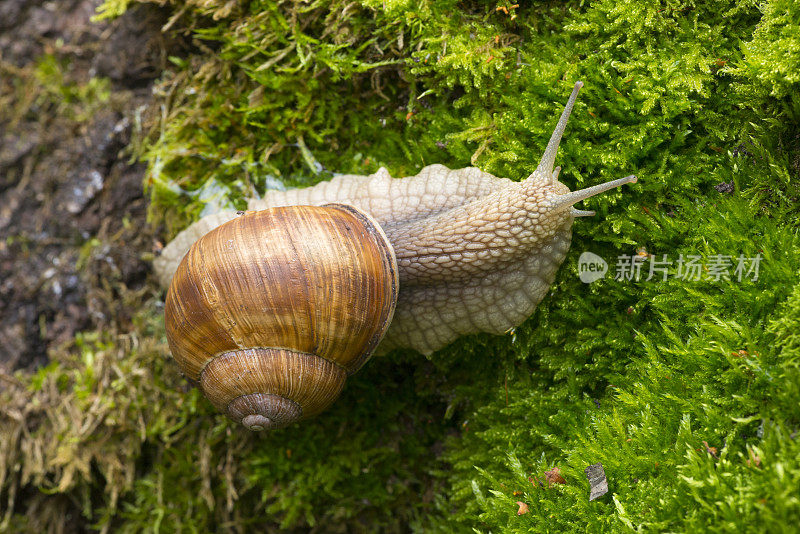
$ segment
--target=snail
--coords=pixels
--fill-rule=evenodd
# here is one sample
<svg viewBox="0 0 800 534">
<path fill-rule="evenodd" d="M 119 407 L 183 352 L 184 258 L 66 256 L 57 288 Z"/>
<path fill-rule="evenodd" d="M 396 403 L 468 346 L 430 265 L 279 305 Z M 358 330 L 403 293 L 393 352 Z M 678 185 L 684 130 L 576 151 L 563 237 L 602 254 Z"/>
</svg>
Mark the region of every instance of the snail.
<svg viewBox="0 0 800 534">
<path fill-rule="evenodd" d="M 250 429 L 275 428 L 319 412 L 325 403 L 283 396 L 297 393 L 292 372 L 333 362 L 338 374 L 334 384 L 304 395 L 328 395 L 333 403 L 346 375 L 360 367 L 373 352 L 382 353 L 397 348 L 411 348 L 428 355 L 463 335 L 480 332 L 503 334 L 522 323 L 543 299 L 570 247 L 573 219 L 595 214 L 572 207 L 580 200 L 637 180 L 633 175 L 572 192 L 557 179 L 561 167 L 554 168 L 556 153 L 582 83 L 577 81 L 535 172 L 521 182 L 495 177 L 476 168 L 451 170 L 441 165 L 426 166 L 416 176 L 393 179 L 383 167 L 370 176 L 342 175 L 307 189 L 268 192 L 263 199 L 250 199 L 247 213 L 225 211 L 205 217 L 179 234 L 153 263 L 160 282 L 169 287 L 165 312 L 170 346 L 185 373 L 201 383 L 202 390 L 214 404 Z M 286 210 L 301 218 L 312 216 L 312 205 L 324 219 L 332 213 L 349 216 L 350 233 L 331 232 L 331 245 L 320 246 L 339 260 L 354 243 L 352 234 L 369 241 L 371 253 L 383 258 L 384 284 L 374 281 L 365 295 L 335 297 L 376 306 L 369 321 L 371 335 L 360 335 L 361 352 L 350 359 L 316 353 L 314 363 L 294 363 L 270 353 L 268 358 L 279 378 L 281 392 L 261 391 L 251 378 L 265 374 L 264 364 L 233 363 L 241 357 L 231 355 L 234 345 L 239 354 L 258 349 L 285 349 L 294 355 L 316 350 L 324 334 L 311 332 L 313 338 L 288 346 L 284 336 L 270 341 L 255 327 L 254 308 L 279 317 L 266 319 L 266 331 L 288 329 L 290 311 L 253 296 L 254 292 L 272 293 L 259 281 L 242 283 L 249 265 L 260 265 L 261 279 L 276 282 L 265 266 L 273 264 L 257 255 L 279 256 L 269 249 L 295 250 L 304 237 L 288 228 L 273 230 L 269 224 L 297 225 Z M 301 285 L 329 283 L 311 278 L 331 274 L 331 267 L 312 267 L 323 260 L 320 254 L 282 257 L 291 264 L 312 263 L 293 273 L 285 283 L 296 282 L 303 272 Z M 301 298 L 321 296 L 307 288 L 288 300 L 296 306 L 298 315 L 336 313 L 334 298 L 308 306 Z M 217 320 L 227 341 L 225 346 L 210 341 L 205 320 L 210 316 L 225 315 Z M 212 256 L 225 250 L 243 262 L 241 266 L 227 260 L 216 265 Z M 227 293 L 245 296 L 245 304 L 226 305 Z M 220 393 L 207 382 L 220 379 L 233 393 Z M 278 241 L 278 234 L 294 234 L 288 246 Z M 308 325 L 302 321 L 291 332 L 310 333 Z M 225 367 L 236 368 L 229 380 L 222 377 Z M 365 275 L 358 268 L 349 273 L 359 280 Z M 183 353 L 192 355 L 194 364 L 183 363 Z M 308 235 L 322 242 L 326 236 L 308 231 Z M 398 280 L 400 292 L 392 293 L 391 284 Z M 215 282 L 207 282 L 208 270 L 214 271 Z M 358 286 L 349 279 L 342 281 L 349 289 Z M 192 310 L 201 300 L 205 309 Z M 237 305 L 247 312 L 237 317 Z M 172 317 L 180 309 L 182 319 Z M 200 341 L 182 341 L 186 336 Z"/>
</svg>

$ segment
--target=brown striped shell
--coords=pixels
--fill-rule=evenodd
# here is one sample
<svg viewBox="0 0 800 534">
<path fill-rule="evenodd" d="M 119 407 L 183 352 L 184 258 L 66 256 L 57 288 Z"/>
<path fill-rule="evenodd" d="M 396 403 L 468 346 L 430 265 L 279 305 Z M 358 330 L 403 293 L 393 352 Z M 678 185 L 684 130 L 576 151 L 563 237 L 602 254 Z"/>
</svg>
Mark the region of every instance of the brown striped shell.
<svg viewBox="0 0 800 534">
<path fill-rule="evenodd" d="M 174 358 L 186 375 L 199 384 L 203 393 L 216 407 L 251 430 L 277 428 L 321 412 L 337 398 L 347 376 L 358 370 L 370 357 L 391 322 L 397 300 L 398 272 L 394 251 L 380 227 L 369 216 L 352 206 L 330 204 L 325 206 L 292 206 L 245 213 L 208 232 L 191 247 L 173 276 L 166 298 L 165 318 L 168 342 Z"/>
</svg>

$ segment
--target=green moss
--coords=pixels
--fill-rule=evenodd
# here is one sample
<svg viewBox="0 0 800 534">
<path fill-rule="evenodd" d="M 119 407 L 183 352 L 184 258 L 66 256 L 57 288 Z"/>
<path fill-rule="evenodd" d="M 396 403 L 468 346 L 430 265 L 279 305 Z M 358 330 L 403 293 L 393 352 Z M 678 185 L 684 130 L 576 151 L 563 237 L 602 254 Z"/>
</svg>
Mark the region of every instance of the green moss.
<svg viewBox="0 0 800 534">
<path fill-rule="evenodd" d="M 800 61 L 800 7 L 797 3 L 786 0 L 774 0 L 762 4 L 763 16 L 750 40 L 742 45 L 742 58 L 731 70 L 749 82 L 749 88 L 743 84 L 742 89 L 759 92 L 761 97 L 768 95 L 779 100 L 786 99 L 796 107 L 798 102 L 797 88 L 800 83 L 800 73 L 796 68 Z"/>
<path fill-rule="evenodd" d="M 637 530 L 788 531 L 800 521 L 800 428 L 798 180 L 798 10 L 792 2 L 615 2 L 513 4 L 506 2 L 211 2 L 177 2 L 174 29 L 193 32 L 196 52 L 175 60 L 160 85 L 165 112 L 145 153 L 154 219 L 167 221 L 170 235 L 215 203 L 234 203 L 279 181 L 289 186 L 312 184 L 337 172 L 369 173 L 384 165 L 395 175 L 414 174 L 423 164 L 476 165 L 494 174 L 519 179 L 533 170 L 575 79 L 586 83 L 559 153 L 563 181 L 573 189 L 636 172 L 639 184 L 585 202 L 598 216 L 576 221 L 572 249 L 549 296 L 512 337 L 470 336 L 426 359 L 402 352 L 371 363 L 352 378 L 332 410 L 313 420 L 262 438 L 232 426 L 177 376 L 167 356 L 155 303 L 141 310 L 138 347 L 101 337 L 85 338 L 74 356 L 19 381 L 25 386 L 9 406 L 33 395 L 27 427 L 5 415 L 0 451 L 24 451 L 0 457 L 0 502 L 16 502 L 2 526 L 51 524 L 65 497 L 80 504 L 86 520 L 100 529 L 174 531 L 316 529 L 323 531 L 612 531 Z M 601 255 L 614 271 L 618 256 L 697 257 L 707 265 L 718 255 L 762 258 L 758 277 L 679 280 L 674 265 L 667 280 L 579 282 L 576 261 L 583 250 Z M 611 492 L 590 503 L 584 468 L 601 461 Z M 13 500 L 23 488 L 40 488 L 33 505 Z M 545 470 L 559 467 L 567 484 L 546 484 Z M 119 12 L 127 2 L 108 2 L 108 13 Z M 732 182 L 733 194 L 714 188 Z M 52 515 L 32 516 L 43 505 Z"/>
<path fill-rule="evenodd" d="M 107 105 L 110 99 L 110 82 L 107 78 L 95 77 L 83 82 L 73 80 L 69 61 L 52 54 L 45 54 L 38 59 L 33 67 L 19 68 L 0 60 L 0 72 L 3 76 L 2 81 L 2 96 L 0 96 L 0 121 L 13 126 L 23 119 L 35 121 L 48 119 L 55 116 L 79 123 L 86 122 L 100 109 Z"/>
<path fill-rule="evenodd" d="M 94 21 L 100 21 L 108 19 L 112 19 L 118 17 L 127 11 L 133 0 L 108 0 L 100 5 L 97 10 L 97 14 L 93 18 Z"/>
<path fill-rule="evenodd" d="M 37 84 L 44 89 L 44 93 L 39 99 L 46 100 L 51 100 L 59 103 L 59 111 L 63 114 L 64 110 L 81 107 L 71 116 L 67 113 L 68 117 L 78 121 L 84 120 L 92 116 L 98 108 L 108 102 L 110 95 L 110 81 L 106 78 L 90 78 L 88 82 L 80 84 L 68 80 L 66 72 L 69 65 L 67 61 L 60 60 L 53 55 L 45 55 L 38 60 L 35 73 Z"/>
<path fill-rule="evenodd" d="M 758 528 L 777 532 L 800 519 L 800 502 L 772 484 L 798 487 L 798 443 L 790 436 L 799 428 L 797 359 L 793 331 L 797 329 L 798 239 L 796 231 L 757 216 L 745 200 L 724 199 L 690 214 L 710 251 L 738 249 L 746 256 L 765 253 L 758 280 L 708 282 L 644 281 L 619 288 L 599 287 L 576 305 L 559 306 L 552 319 L 577 332 L 576 339 L 551 349 L 542 327 L 530 333 L 530 343 L 541 350 L 537 369 L 510 384 L 507 404 L 499 387 L 494 400 L 477 411 L 481 425 L 447 450 L 455 469 L 449 476 L 470 511 L 462 519 L 470 526 L 478 516 L 484 524 L 520 532 L 544 523 L 555 529 L 623 530 L 629 522 L 637 528 L 674 531 L 708 529 L 729 532 Z M 596 502 L 588 503 L 585 467 L 598 461 L 604 465 L 612 494 Z M 547 489 L 528 479 L 544 480 L 544 471 L 555 465 L 561 467 L 568 484 Z M 531 512 L 517 518 L 515 501 L 528 502 Z M 595 321 L 583 309 L 604 307 Z M 615 307 L 622 312 L 621 321 L 608 316 Z M 716 457 L 708 452 L 704 443 L 717 449 Z M 678 225 L 661 228 L 668 236 Z M 746 462 L 758 455 L 761 465 Z M 584 377 L 567 377 L 570 369 Z M 739 213 L 739 222 L 731 220 L 731 213 Z M 622 298 L 608 298 L 609 289 Z M 764 461 L 767 448 L 772 461 Z"/>
</svg>

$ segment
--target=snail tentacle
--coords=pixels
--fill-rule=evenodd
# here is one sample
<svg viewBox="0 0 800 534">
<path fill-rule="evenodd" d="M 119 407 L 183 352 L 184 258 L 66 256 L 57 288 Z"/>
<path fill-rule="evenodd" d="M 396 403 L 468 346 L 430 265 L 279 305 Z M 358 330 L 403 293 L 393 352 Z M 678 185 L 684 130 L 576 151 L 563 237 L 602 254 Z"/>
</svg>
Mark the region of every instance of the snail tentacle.
<svg viewBox="0 0 800 534">
<path fill-rule="evenodd" d="M 541 160 L 536 169 L 529 178 L 533 178 L 535 176 L 539 179 L 549 175 L 553 168 L 558 149 L 579 92 L 583 85 L 582 81 L 577 81 L 574 86 L 568 101 L 552 134 Z"/>
<path fill-rule="evenodd" d="M 565 207 L 571 206 L 576 203 L 601 193 L 625 184 L 637 182 L 637 177 L 633 175 L 629 176 L 568 193 L 549 199 L 548 204 L 548 208 L 553 211 L 559 211 Z"/>
</svg>

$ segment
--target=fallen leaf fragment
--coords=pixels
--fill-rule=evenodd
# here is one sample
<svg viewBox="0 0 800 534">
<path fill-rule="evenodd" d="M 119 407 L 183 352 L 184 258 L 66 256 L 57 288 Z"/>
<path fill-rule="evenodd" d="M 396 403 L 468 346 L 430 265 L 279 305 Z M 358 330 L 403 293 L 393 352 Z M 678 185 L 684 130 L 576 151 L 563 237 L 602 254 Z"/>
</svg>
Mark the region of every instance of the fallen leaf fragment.
<svg viewBox="0 0 800 534">
<path fill-rule="evenodd" d="M 587 467 L 585 470 L 590 486 L 590 492 L 589 501 L 594 500 L 604 495 L 608 492 L 608 486 L 605 473 L 601 463 L 597 463 Z"/>
<path fill-rule="evenodd" d="M 529 512 L 529 508 L 527 504 L 521 501 L 517 501 L 516 503 L 519 507 L 518 512 L 517 510 L 517 515 L 523 515 Z"/>
<path fill-rule="evenodd" d="M 548 483 L 548 487 L 553 484 L 566 484 L 566 481 L 561 474 L 560 468 L 554 466 L 554 468 L 545 472 L 545 477 Z"/>
</svg>

